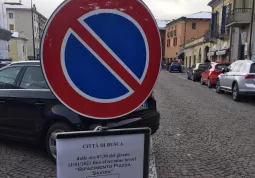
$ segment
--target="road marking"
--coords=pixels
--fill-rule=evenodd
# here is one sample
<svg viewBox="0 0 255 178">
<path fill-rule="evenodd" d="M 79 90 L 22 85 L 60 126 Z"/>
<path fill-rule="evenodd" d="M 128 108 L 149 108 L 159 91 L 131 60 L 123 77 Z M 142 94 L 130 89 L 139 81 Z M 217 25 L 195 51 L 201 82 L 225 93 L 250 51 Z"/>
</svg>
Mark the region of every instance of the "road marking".
<svg viewBox="0 0 255 178">
<path fill-rule="evenodd" d="M 157 178 L 156 164 L 154 151 L 153 142 L 151 138 L 151 145 L 150 152 L 150 156 L 149 171 L 149 178 Z"/>
<path fill-rule="evenodd" d="M 183 76 L 179 76 L 177 77 L 182 79 L 186 80 L 188 79 Z"/>
</svg>

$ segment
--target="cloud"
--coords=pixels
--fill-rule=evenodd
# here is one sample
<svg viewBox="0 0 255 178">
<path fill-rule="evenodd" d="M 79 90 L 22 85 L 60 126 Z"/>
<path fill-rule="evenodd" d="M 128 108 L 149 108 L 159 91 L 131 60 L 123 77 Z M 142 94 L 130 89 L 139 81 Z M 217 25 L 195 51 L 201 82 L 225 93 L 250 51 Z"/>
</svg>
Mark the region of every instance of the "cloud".
<svg viewBox="0 0 255 178">
<path fill-rule="evenodd" d="M 185 15 L 197 12 L 204 11 L 211 11 L 210 7 L 206 6 L 210 0 L 143 0 L 146 4 L 151 10 L 155 17 L 155 18 L 160 19 L 164 19 L 169 20 L 175 18 L 182 17 L 180 16 Z M 64 0 L 33 0 L 33 3 L 36 4 L 38 11 L 45 15 L 48 19 L 50 16 L 57 7 Z M 30 0 L 23 0 L 23 3 L 29 4 Z"/>
</svg>

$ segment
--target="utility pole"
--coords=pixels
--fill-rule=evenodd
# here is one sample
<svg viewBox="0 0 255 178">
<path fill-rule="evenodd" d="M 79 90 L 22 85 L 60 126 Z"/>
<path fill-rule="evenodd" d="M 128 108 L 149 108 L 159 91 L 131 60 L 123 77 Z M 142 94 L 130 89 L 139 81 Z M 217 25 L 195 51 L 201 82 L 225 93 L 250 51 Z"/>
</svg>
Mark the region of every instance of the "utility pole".
<svg viewBox="0 0 255 178">
<path fill-rule="evenodd" d="M 36 58 L 35 43 L 35 39 L 34 28 L 34 12 L 33 1 L 31 0 L 31 7 L 32 21 L 32 27 L 33 41 L 33 47 L 34 61 Z"/>
</svg>

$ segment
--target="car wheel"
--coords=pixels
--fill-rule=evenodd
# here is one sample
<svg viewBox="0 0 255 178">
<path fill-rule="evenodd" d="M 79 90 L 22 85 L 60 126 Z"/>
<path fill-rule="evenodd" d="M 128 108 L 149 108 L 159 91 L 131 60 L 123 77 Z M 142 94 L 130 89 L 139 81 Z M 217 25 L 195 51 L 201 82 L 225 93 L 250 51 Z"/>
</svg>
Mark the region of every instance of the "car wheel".
<svg viewBox="0 0 255 178">
<path fill-rule="evenodd" d="M 59 122 L 60 123 L 56 123 L 52 125 L 49 129 L 47 133 L 46 140 L 46 149 L 48 153 L 53 160 L 54 161 L 56 161 L 56 155 L 57 157 L 56 148 L 56 133 L 67 132 L 73 131 L 72 130 L 72 129 L 69 125 L 65 123 Z"/>
<path fill-rule="evenodd" d="M 207 86 L 208 84 L 208 88 L 212 88 L 212 85 L 210 79 L 208 79 Z"/>
<path fill-rule="evenodd" d="M 201 76 L 200 84 L 203 85 L 206 83 L 204 82 L 202 77 Z"/>
<path fill-rule="evenodd" d="M 239 88 L 237 83 L 235 83 L 232 88 L 232 96 L 234 101 L 240 101 L 241 99 L 241 97 L 239 93 Z"/>
<path fill-rule="evenodd" d="M 221 91 L 220 81 L 221 80 L 217 79 L 216 86 L 216 93 L 220 94 L 224 93 L 222 89 Z"/>
</svg>

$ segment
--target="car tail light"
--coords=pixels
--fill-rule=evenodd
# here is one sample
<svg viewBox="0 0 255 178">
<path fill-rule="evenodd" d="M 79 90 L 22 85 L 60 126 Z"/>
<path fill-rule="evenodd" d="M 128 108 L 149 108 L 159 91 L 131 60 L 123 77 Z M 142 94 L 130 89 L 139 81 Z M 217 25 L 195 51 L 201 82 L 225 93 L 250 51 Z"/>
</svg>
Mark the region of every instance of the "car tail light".
<svg viewBox="0 0 255 178">
<path fill-rule="evenodd" d="M 255 75 L 246 74 L 245 77 L 245 79 L 255 79 Z"/>
</svg>

